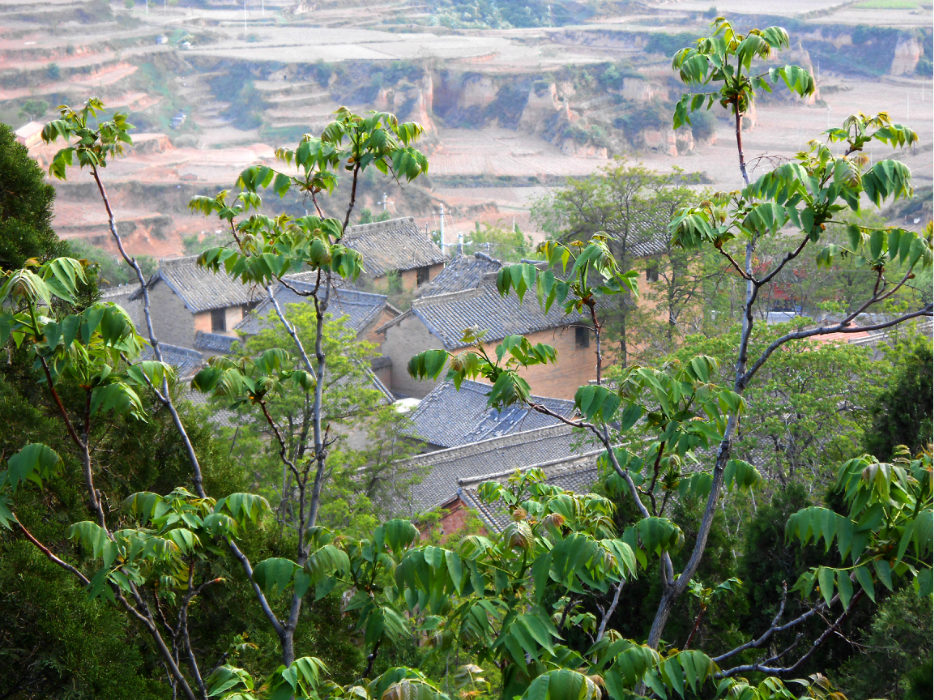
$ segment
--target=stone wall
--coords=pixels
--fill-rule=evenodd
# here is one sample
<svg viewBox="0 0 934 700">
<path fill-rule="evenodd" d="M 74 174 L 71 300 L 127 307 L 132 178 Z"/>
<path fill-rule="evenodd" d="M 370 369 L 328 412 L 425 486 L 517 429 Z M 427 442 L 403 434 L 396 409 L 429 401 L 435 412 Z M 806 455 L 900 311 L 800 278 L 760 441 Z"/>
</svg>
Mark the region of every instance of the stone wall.
<svg viewBox="0 0 934 700">
<path fill-rule="evenodd" d="M 159 281 L 149 290 L 150 306 L 154 330 L 157 338 L 160 342 L 183 347 L 192 347 L 196 328 L 194 315 L 186 308 L 182 300 L 163 281 Z M 207 328 L 197 328 L 210 332 L 210 314 L 207 318 L 208 322 Z"/>
</svg>

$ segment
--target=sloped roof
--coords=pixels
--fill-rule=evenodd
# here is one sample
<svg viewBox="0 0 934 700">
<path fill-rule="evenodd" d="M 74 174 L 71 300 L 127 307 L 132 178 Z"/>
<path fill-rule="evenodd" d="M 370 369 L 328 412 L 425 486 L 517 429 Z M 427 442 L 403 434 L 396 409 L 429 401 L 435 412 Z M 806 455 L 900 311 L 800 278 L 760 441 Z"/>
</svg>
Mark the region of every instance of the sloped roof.
<svg viewBox="0 0 934 700">
<path fill-rule="evenodd" d="M 588 444 L 576 450 L 572 446 L 583 441 L 570 426 L 559 425 L 518 432 L 496 438 L 478 441 L 443 450 L 422 454 L 399 463 L 404 473 L 425 473 L 422 481 L 412 487 L 408 502 L 398 505 L 406 514 L 412 516 L 426 512 L 452 499 L 458 493 L 458 479 L 484 474 L 494 476 L 541 463 L 551 463 L 582 455 L 596 454 Z"/>
<path fill-rule="evenodd" d="M 513 291 L 502 297 L 496 287 L 497 271 L 503 266 L 500 261 L 478 256 L 458 256 L 445 267 L 425 290 L 420 298 L 413 301 L 411 309 L 378 328 L 376 332 L 382 332 L 403 319 L 413 315 L 420 319 L 432 334 L 442 341 L 446 349 L 454 350 L 470 346 L 461 341 L 465 329 L 476 326 L 487 331 L 486 340 L 494 341 L 513 334 L 523 334 L 575 325 L 591 325 L 589 317 L 576 312 L 566 316 L 562 305 L 555 303 L 546 314 L 540 305 L 533 290 L 526 295 L 522 303 Z"/>
<path fill-rule="evenodd" d="M 412 216 L 375 223 L 365 224 L 348 227 L 341 242 L 362 254 L 364 267 L 369 275 L 375 278 L 381 277 L 395 270 L 408 270 L 413 268 L 443 264 L 444 256 L 441 250 L 426 234 L 418 228 Z"/>
<path fill-rule="evenodd" d="M 566 316 L 562 307 L 556 302 L 546 314 L 536 300 L 534 290 L 526 295 L 522 304 L 516 294 L 512 293 L 502 297 L 496 288 L 496 276 L 494 272 L 484 276 L 478 287 L 454 292 L 425 297 L 414 301 L 409 313 L 419 318 L 433 335 L 439 338 L 447 349 L 452 350 L 469 346 L 461 340 L 465 329 L 476 326 L 488 331 L 485 339 L 489 341 L 499 340 L 508 335 L 529 333 L 579 324 L 589 325 L 586 318 L 577 312 Z"/>
<path fill-rule="evenodd" d="M 521 467 L 523 472 L 537 467 L 545 471 L 546 483 L 578 494 L 590 492 L 599 478 L 599 471 L 596 460 L 605 451 L 601 448 L 581 454 L 570 454 L 565 457 L 547 462 Z M 513 469 L 499 474 L 480 475 L 458 480 L 458 494 L 467 506 L 476 511 L 486 527 L 492 531 L 501 532 L 512 519 L 508 510 L 500 504 L 487 504 L 479 498 L 478 488 L 485 481 L 504 481 L 518 470 Z"/>
<path fill-rule="evenodd" d="M 146 285 L 151 288 L 160 281 L 164 281 L 183 302 L 188 310 L 194 313 L 251 303 L 263 295 L 263 291 L 256 291 L 221 272 L 216 275 L 209 270 L 196 266 L 197 256 L 160 260 L 159 268 Z M 129 299 L 133 300 L 141 298 L 141 290 L 137 290 Z"/>
<path fill-rule="evenodd" d="M 193 377 L 204 365 L 204 358 L 198 351 L 191 349 L 159 342 L 163 361 L 175 368 L 176 377 L 180 380 Z M 138 358 L 142 361 L 156 359 L 152 346 L 146 345 Z"/>
<path fill-rule="evenodd" d="M 105 302 L 113 303 L 119 306 L 127 313 L 138 328 L 144 325 L 143 317 L 142 298 L 137 298 L 131 301 L 131 297 L 140 290 L 139 284 L 127 284 L 117 286 L 102 290 L 101 293 L 100 301 Z"/>
<path fill-rule="evenodd" d="M 480 258 L 473 256 L 457 255 L 445 265 L 444 269 L 421 291 L 421 298 L 476 288 L 482 283 L 485 275 L 498 272 L 502 265 L 499 261 Z"/>
<path fill-rule="evenodd" d="M 466 380 L 457 391 L 450 380 L 440 384 L 422 399 L 417 409 L 411 413 L 410 418 L 414 424 L 416 436 L 431 444 L 443 447 L 453 447 L 522 431 L 527 431 L 560 423 L 555 419 L 521 406 L 513 406 L 500 411 L 487 407 L 487 397 L 491 385 Z M 532 396 L 532 400 L 563 416 L 570 417 L 574 412 L 574 401 Z"/>
<path fill-rule="evenodd" d="M 241 342 L 241 338 L 228 336 L 222 334 L 200 331 L 196 331 L 193 345 L 195 349 L 202 351 L 214 352 L 224 354 L 231 354 L 233 345 Z"/>
<path fill-rule="evenodd" d="M 358 334 L 370 325 L 386 309 L 395 314 L 400 313 L 388 304 L 387 296 L 359 291 L 344 285 L 332 290 L 327 313 L 334 318 L 346 317 L 345 326 Z M 233 328 L 244 335 L 256 335 L 262 330 L 269 327 L 265 320 L 266 316 L 274 309 L 273 304 L 267 297 L 249 314 Z M 303 296 L 280 284 L 274 293 L 276 298 L 285 313 L 288 304 L 313 303 L 311 297 Z M 292 288 L 301 292 L 313 292 L 315 285 L 313 281 L 301 281 L 293 277 L 287 277 L 287 281 Z"/>
</svg>

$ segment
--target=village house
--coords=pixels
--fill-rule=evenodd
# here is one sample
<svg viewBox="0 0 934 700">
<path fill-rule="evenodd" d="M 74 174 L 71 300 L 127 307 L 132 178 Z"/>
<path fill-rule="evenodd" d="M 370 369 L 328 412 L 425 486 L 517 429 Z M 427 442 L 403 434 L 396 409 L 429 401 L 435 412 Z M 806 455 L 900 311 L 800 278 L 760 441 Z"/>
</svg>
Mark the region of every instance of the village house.
<svg viewBox="0 0 934 700">
<path fill-rule="evenodd" d="M 348 227 L 340 243 L 359 252 L 362 256 L 365 270 L 363 278 L 373 283 L 375 290 L 388 291 L 390 273 L 398 273 L 402 291 L 411 292 L 433 280 L 444 268 L 445 259 L 441 250 L 430 238 L 426 232 L 417 228 L 413 216 L 385 221 Z"/>
<path fill-rule="evenodd" d="M 496 276 L 501 263 L 477 257 L 458 256 L 451 262 L 419 299 L 414 300 L 411 308 L 377 330 L 382 337 L 381 352 L 392 360 L 391 388 L 396 394 L 424 398 L 438 382 L 414 380 L 407 372 L 408 361 L 414 355 L 429 349 L 444 349 L 453 353 L 460 353 L 473 347 L 461 340 L 465 329 L 477 327 L 488 331 L 483 341 L 491 346 L 508 335 L 523 334 L 532 344 L 545 343 L 557 349 L 557 364 L 529 367 L 519 372 L 538 394 L 571 400 L 579 387 L 595 377 L 596 359 L 592 328 L 587 318 L 577 314 L 567 315 L 558 303 L 545 313 L 531 292 L 521 304 L 515 293 L 502 298 L 496 287 Z"/>
<path fill-rule="evenodd" d="M 524 406 L 515 405 L 501 410 L 488 407 L 489 385 L 469 380 L 464 382 L 458 391 L 451 380 L 442 382 L 423 399 L 409 417 L 414 427 L 414 438 L 418 439 L 426 450 L 440 450 L 558 424 L 558 419 L 531 410 Z M 571 418 L 575 413 L 574 401 L 533 396 L 532 400 L 543 405 L 560 416 Z"/>
<path fill-rule="evenodd" d="M 389 303 L 385 295 L 361 291 L 348 284 L 341 284 L 330 291 L 327 313 L 333 319 L 343 318 L 345 327 L 355 332 L 358 339 L 378 343 L 381 337 L 376 335 L 376 329 L 387 323 L 401 313 Z M 302 294 L 315 292 L 315 284 L 307 273 L 285 277 L 288 286 L 280 284 L 274 292 L 275 298 L 284 312 L 293 304 L 306 304 L 313 305 L 313 298 Z M 253 336 L 269 326 L 266 320 L 270 312 L 274 312 L 273 302 L 266 297 L 257 305 L 253 311 L 234 327 L 234 331 L 243 336 Z"/>
<path fill-rule="evenodd" d="M 234 326 L 241 321 L 264 295 L 262 290 L 254 289 L 222 273 L 217 274 L 196 265 L 197 256 L 160 260 L 160 266 L 147 283 L 153 327 L 159 341 L 183 347 L 193 347 L 197 331 L 209 332 L 235 338 Z M 129 302 L 142 301 L 142 290 L 138 289 L 127 298 Z"/>
<path fill-rule="evenodd" d="M 561 424 L 492 438 L 420 455 L 399 463 L 403 473 L 420 474 L 423 479 L 412 487 L 408 499 L 397 504 L 398 516 L 413 518 L 432 512 L 437 513 L 439 519 L 430 526 L 445 536 L 463 529 L 472 514 L 480 516 L 489 532 L 495 529 L 489 524 L 496 521 L 478 507 L 479 499 L 472 493 L 482 481 L 498 479 L 518 471 L 537 467 L 560 472 L 567 483 L 576 482 L 581 490 L 587 490 L 597 479 L 596 460 L 603 451 L 602 446 L 595 446 L 569 426 Z M 429 534 L 423 529 L 423 538 Z"/>
<path fill-rule="evenodd" d="M 42 144 L 41 132 L 44 127 L 44 122 L 31 121 L 15 130 L 14 135 L 15 141 L 29 149 Z"/>
</svg>

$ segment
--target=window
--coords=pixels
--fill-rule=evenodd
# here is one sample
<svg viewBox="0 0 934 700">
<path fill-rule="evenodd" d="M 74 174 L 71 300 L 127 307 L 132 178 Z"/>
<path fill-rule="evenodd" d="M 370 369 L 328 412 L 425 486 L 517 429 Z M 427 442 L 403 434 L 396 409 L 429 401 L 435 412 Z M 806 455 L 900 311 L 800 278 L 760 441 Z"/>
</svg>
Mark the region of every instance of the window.
<svg viewBox="0 0 934 700">
<path fill-rule="evenodd" d="M 222 309 L 215 309 L 211 311 L 211 320 L 212 332 L 222 332 L 226 331 L 226 309 L 220 308 Z"/>
<path fill-rule="evenodd" d="M 590 328 L 583 326 L 575 326 L 575 334 L 576 348 L 581 349 L 590 347 Z"/>
<path fill-rule="evenodd" d="M 416 268 L 416 280 L 417 286 L 421 286 L 429 281 L 429 267 L 425 266 Z"/>
<path fill-rule="evenodd" d="M 659 278 L 659 269 L 656 263 L 651 265 L 646 268 L 646 277 L 647 281 L 652 282 L 657 282 Z"/>
</svg>

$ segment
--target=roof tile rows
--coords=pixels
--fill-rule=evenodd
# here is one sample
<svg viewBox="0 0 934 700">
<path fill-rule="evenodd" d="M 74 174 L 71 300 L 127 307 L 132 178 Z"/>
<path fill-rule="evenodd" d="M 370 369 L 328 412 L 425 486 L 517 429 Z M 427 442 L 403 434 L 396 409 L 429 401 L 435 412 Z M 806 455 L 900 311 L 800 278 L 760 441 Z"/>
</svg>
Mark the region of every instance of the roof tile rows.
<svg viewBox="0 0 934 700">
<path fill-rule="evenodd" d="M 348 227 L 341 242 L 362 254 L 367 273 L 374 278 L 382 277 L 395 270 L 401 271 L 421 267 L 444 264 L 444 256 L 441 250 L 428 236 L 425 232 L 419 230 L 413 217 L 407 217 L 376 223 L 364 224 Z"/>
<path fill-rule="evenodd" d="M 196 331 L 193 345 L 195 349 L 202 351 L 224 354 L 232 354 L 234 345 L 241 342 L 240 338 L 228 336 L 216 333 L 200 331 Z"/>
<path fill-rule="evenodd" d="M 160 260 L 160 266 L 146 285 L 151 288 L 160 281 L 164 281 L 192 313 L 197 313 L 216 309 L 248 304 L 258 300 L 264 294 L 237 280 L 232 278 L 221 272 L 217 274 L 196 265 L 197 255 L 180 258 Z M 134 300 L 141 297 L 141 291 L 137 290 L 129 299 Z"/>
<path fill-rule="evenodd" d="M 174 368 L 178 380 L 186 380 L 194 376 L 204 365 L 202 354 L 195 350 L 163 343 L 158 343 L 162 356 L 162 360 Z M 152 360 L 156 359 L 152 346 L 146 345 L 138 357 L 140 361 Z"/>
<path fill-rule="evenodd" d="M 499 261 L 486 259 L 473 256 L 457 255 L 448 262 L 443 269 L 421 293 L 422 298 L 477 288 L 482 282 L 485 275 L 498 272 L 502 265 Z"/>
<path fill-rule="evenodd" d="M 583 440 L 568 426 L 564 424 L 520 432 L 423 454 L 406 460 L 400 464 L 403 471 L 408 473 L 423 472 L 424 476 L 421 482 L 413 486 L 407 502 L 399 505 L 406 515 L 413 516 L 426 512 L 453 499 L 458 493 L 458 480 L 469 477 L 486 480 L 539 464 L 560 462 L 571 457 L 576 458 L 586 455 L 596 459 L 597 453 L 591 445 L 577 446 Z"/>
<path fill-rule="evenodd" d="M 562 459 L 540 464 L 533 464 L 523 468 L 522 472 L 535 468 L 541 468 L 545 473 L 545 483 L 579 494 L 590 492 L 599 479 L 599 469 L 597 465 L 597 459 L 602 452 L 603 448 L 580 455 L 569 455 Z M 459 494 L 466 505 L 476 511 L 486 527 L 495 532 L 502 531 L 512 519 L 509 511 L 501 504 L 488 504 L 479 497 L 478 487 L 485 481 L 505 481 L 515 470 L 508 473 L 499 475 L 484 475 L 458 480 Z"/>
<path fill-rule="evenodd" d="M 486 404 L 491 385 L 465 380 L 458 391 L 450 380 L 441 383 L 424 398 L 410 416 L 418 437 L 433 445 L 449 447 L 471 443 L 522 431 L 526 431 L 557 424 L 558 420 L 521 406 L 512 406 L 501 411 L 491 408 Z M 534 402 L 542 404 L 559 415 L 570 417 L 574 412 L 574 401 L 540 397 L 531 397 Z"/>
<path fill-rule="evenodd" d="M 387 296 L 360 291 L 344 286 L 332 290 L 327 312 L 334 318 L 346 317 L 346 327 L 358 334 L 379 317 L 383 310 L 387 308 L 396 313 L 392 306 L 387 304 Z M 286 277 L 288 283 L 293 289 L 280 285 L 275 292 L 275 297 L 285 313 L 289 304 L 312 303 L 311 297 L 302 296 L 294 291 L 305 292 L 314 292 L 315 284 L 309 281 L 301 281 L 295 277 Z M 264 319 L 274 307 L 268 296 L 247 316 L 235 326 L 235 330 L 245 335 L 255 335 L 269 326 Z"/>
</svg>

